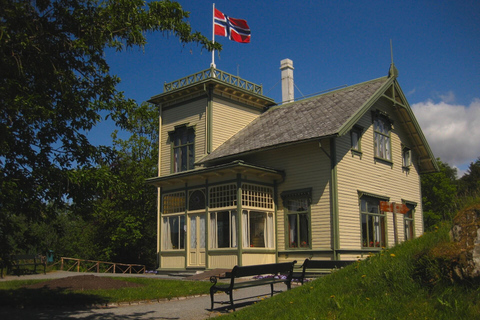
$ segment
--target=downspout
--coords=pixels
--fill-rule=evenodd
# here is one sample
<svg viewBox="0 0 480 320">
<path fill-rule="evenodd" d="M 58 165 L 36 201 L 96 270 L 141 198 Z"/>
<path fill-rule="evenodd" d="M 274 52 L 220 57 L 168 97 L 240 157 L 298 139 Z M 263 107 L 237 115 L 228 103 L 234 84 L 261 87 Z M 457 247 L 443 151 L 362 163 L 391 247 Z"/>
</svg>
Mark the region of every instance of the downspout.
<svg viewBox="0 0 480 320">
<path fill-rule="evenodd" d="M 157 263 L 159 270 L 161 266 L 161 253 L 160 255 L 161 249 L 161 211 L 162 213 L 161 200 L 162 188 L 157 186 Z M 161 175 L 161 155 L 162 149 L 161 151 L 162 128 L 162 107 L 163 106 L 159 105 L 159 116 L 158 147 L 158 157 L 157 166 L 158 170 L 157 175 L 159 178 Z"/>
<path fill-rule="evenodd" d="M 330 196 L 331 198 L 332 222 L 332 229 L 333 255 L 333 259 L 338 261 L 338 253 L 340 240 L 339 235 L 339 218 L 338 195 L 338 181 L 337 177 L 336 142 L 336 138 L 334 137 L 330 139 L 331 178 Z"/>
<path fill-rule="evenodd" d="M 278 184 L 276 180 L 274 182 L 274 205 L 275 203 L 274 212 L 274 219 L 275 241 L 275 245 L 274 243 L 275 249 L 275 262 L 277 263 L 279 262 L 278 245 L 278 217 L 277 213 L 279 203 L 278 200 Z"/>
</svg>

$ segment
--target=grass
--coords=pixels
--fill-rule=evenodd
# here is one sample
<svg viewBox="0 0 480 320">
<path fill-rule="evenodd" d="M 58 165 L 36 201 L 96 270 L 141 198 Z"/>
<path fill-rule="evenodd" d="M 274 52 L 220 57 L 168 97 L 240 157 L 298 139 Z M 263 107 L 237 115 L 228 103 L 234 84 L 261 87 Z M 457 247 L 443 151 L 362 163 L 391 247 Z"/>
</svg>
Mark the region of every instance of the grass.
<svg viewBox="0 0 480 320">
<path fill-rule="evenodd" d="M 478 286 L 466 283 L 460 284 L 453 284 L 444 276 L 443 271 L 434 260 L 419 259 L 436 246 L 449 242 L 449 226 L 443 226 L 435 231 L 426 234 L 419 238 L 372 256 L 366 260 L 358 262 L 334 273 L 260 302 L 252 306 L 226 316 L 226 318 L 247 319 L 450 319 L 480 319 L 480 290 Z"/>
<path fill-rule="evenodd" d="M 202 281 L 191 281 L 171 280 L 144 278 L 114 278 L 120 280 L 133 282 L 145 285 L 141 287 L 104 290 L 88 290 L 80 291 L 64 290 L 36 289 L 23 288 L 27 285 L 45 281 L 47 280 L 16 280 L 0 282 L 0 305 L 21 307 L 26 306 L 36 307 L 41 306 L 91 305 L 94 304 L 103 304 L 119 302 L 148 300 L 167 299 L 178 297 L 190 296 L 208 293 L 211 283 Z"/>
</svg>

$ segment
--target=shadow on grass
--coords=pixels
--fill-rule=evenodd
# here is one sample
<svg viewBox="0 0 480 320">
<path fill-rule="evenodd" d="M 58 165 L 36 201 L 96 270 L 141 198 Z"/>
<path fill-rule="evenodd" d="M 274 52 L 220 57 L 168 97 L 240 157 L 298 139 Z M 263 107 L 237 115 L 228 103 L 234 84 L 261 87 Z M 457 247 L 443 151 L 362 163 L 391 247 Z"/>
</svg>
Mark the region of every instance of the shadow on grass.
<svg viewBox="0 0 480 320">
<path fill-rule="evenodd" d="M 0 290 L 0 319 L 18 320 L 41 319 L 67 319 L 71 318 L 89 320 L 97 320 L 116 319 L 121 320 L 148 319 L 179 319 L 177 318 L 170 318 L 158 317 L 154 311 L 137 312 L 129 314 L 119 314 L 112 309 L 105 307 L 109 301 L 102 297 L 90 294 L 84 294 L 62 288 L 52 289 L 44 287 L 45 288 L 24 288 L 4 290 Z"/>
<path fill-rule="evenodd" d="M 98 311 L 94 309 L 78 307 L 64 308 L 46 308 L 38 309 L 32 308 L 28 309 L 2 308 L 0 310 L 0 319 L 19 320 L 47 319 L 51 320 L 66 319 L 98 320 L 131 320 L 142 319 L 146 320 L 163 319 L 180 319 L 177 317 L 158 317 L 154 311 L 137 312 L 126 314 L 119 314 L 113 310 L 105 309 Z"/>
<path fill-rule="evenodd" d="M 42 288 L 24 288 L 0 290 L 0 306 L 8 306 L 16 308 L 64 307 L 76 306 L 106 305 L 109 301 L 99 296 L 91 294 L 84 294 L 61 288 L 53 289 L 44 287 Z"/>
</svg>

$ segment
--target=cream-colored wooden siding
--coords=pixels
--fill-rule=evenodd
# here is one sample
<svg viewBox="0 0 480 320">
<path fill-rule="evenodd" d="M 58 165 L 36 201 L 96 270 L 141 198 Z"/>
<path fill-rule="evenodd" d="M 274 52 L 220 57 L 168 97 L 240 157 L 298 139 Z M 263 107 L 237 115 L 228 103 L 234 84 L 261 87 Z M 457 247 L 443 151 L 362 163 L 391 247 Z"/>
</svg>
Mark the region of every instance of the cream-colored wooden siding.
<svg viewBox="0 0 480 320">
<path fill-rule="evenodd" d="M 243 106 L 238 105 L 226 100 L 215 98 L 213 102 L 212 127 L 212 151 L 222 144 L 256 118 L 260 114 L 260 110 L 257 110 Z"/>
<path fill-rule="evenodd" d="M 297 262 L 295 266 L 296 268 L 302 266 L 305 259 L 320 260 L 332 260 L 332 254 L 328 253 L 324 254 L 315 253 L 311 254 L 299 253 L 292 252 L 292 253 L 285 254 L 281 253 L 278 256 L 278 263 L 298 261 Z M 347 259 L 342 259 L 345 260 Z"/>
<path fill-rule="evenodd" d="M 185 267 L 185 256 L 162 256 L 161 259 L 161 268 L 166 269 L 180 269 Z"/>
<path fill-rule="evenodd" d="M 168 132 L 173 131 L 176 126 L 188 123 L 188 126 L 195 126 L 195 160 L 197 160 L 203 156 L 206 152 L 206 116 L 207 99 L 200 99 L 185 104 L 181 106 L 172 107 L 162 111 L 162 117 L 161 134 L 162 140 L 160 144 L 161 149 L 160 151 L 161 161 L 160 176 L 171 174 L 171 144 L 169 138 Z"/>
<path fill-rule="evenodd" d="M 279 184 L 278 192 L 279 196 L 283 191 L 288 191 L 307 188 L 312 188 L 311 222 L 312 246 L 312 250 L 331 249 L 331 232 L 330 186 L 329 185 L 331 177 L 330 160 L 325 153 L 330 153 L 328 140 L 321 143 L 325 151 L 320 148 L 318 142 L 307 143 L 299 145 L 295 145 L 264 152 L 255 155 L 245 159 L 246 161 L 286 171 L 285 181 Z M 278 250 L 285 250 L 285 225 L 283 204 L 280 196 L 277 205 L 277 246 Z"/>
<path fill-rule="evenodd" d="M 391 151 L 393 166 L 381 161 L 375 161 L 374 154 L 374 133 L 371 112 L 367 112 L 357 123 L 365 129 L 361 138 L 361 146 L 362 156 L 352 154 L 350 150 L 351 142 L 349 133 L 337 139 L 337 158 L 339 162 L 337 166 L 339 209 L 340 237 L 340 249 L 361 249 L 361 225 L 358 201 L 358 190 L 374 194 L 390 197 L 390 201 L 400 203 L 404 200 L 418 203 L 415 217 L 416 235 L 422 234 L 423 226 L 421 207 L 420 186 L 420 178 L 415 160 L 409 171 L 402 168 L 402 141 L 408 145 L 409 140 L 401 125 L 400 119 L 396 116 L 392 106 L 378 102 L 371 110 L 379 109 L 387 112 L 395 123 L 391 132 Z M 387 222 L 388 232 L 388 245 L 392 244 L 394 239 L 393 228 L 393 221 L 390 217 Z M 397 225 L 399 234 L 404 233 L 403 223 Z"/>
<path fill-rule="evenodd" d="M 238 264 L 238 257 L 236 252 L 235 254 L 227 255 L 219 255 L 215 254 L 215 255 L 212 254 L 208 256 L 209 266 L 210 269 L 221 268 L 232 268 L 236 265 Z"/>
<path fill-rule="evenodd" d="M 255 253 L 243 253 L 242 260 L 242 265 L 244 266 L 262 264 L 266 264 L 275 263 L 276 261 L 276 256 L 275 254 Z"/>
</svg>

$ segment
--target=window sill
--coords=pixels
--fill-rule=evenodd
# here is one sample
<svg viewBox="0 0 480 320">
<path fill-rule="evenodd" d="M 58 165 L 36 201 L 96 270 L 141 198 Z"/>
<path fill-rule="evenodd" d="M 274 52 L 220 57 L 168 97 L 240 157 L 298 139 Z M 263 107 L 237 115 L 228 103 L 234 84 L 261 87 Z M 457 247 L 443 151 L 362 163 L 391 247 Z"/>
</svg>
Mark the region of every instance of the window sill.
<svg viewBox="0 0 480 320">
<path fill-rule="evenodd" d="M 359 150 L 353 149 L 349 150 L 351 151 L 352 157 L 355 156 L 360 156 L 358 157 L 362 158 L 363 152 Z"/>
<path fill-rule="evenodd" d="M 261 254 L 268 253 L 276 253 L 275 249 L 273 248 L 256 248 L 246 247 L 248 248 L 243 248 L 243 252 L 246 253 L 263 253 Z"/>
<path fill-rule="evenodd" d="M 392 166 L 393 168 L 393 163 L 392 161 L 387 159 L 381 158 L 375 156 L 374 159 L 376 164 L 376 162 L 378 162 L 388 165 Z"/>
</svg>

